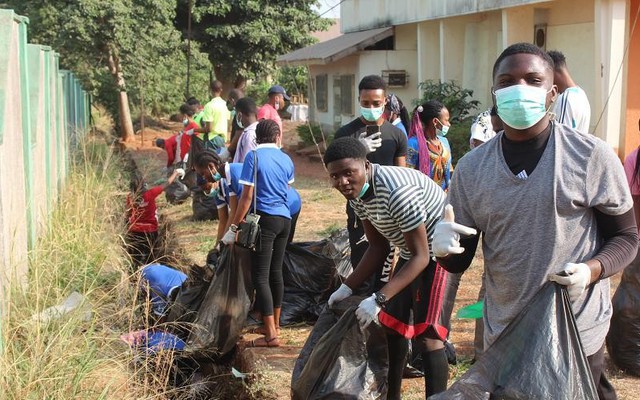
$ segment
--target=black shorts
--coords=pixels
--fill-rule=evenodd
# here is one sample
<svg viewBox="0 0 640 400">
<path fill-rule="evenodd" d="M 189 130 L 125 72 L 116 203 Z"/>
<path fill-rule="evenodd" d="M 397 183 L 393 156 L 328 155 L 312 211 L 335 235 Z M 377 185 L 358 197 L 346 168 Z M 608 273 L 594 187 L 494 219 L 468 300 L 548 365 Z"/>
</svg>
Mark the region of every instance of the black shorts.
<svg viewBox="0 0 640 400">
<path fill-rule="evenodd" d="M 429 264 L 412 283 L 388 301 L 387 306 L 379 313 L 379 320 L 381 324 L 397 332 L 401 335 L 409 339 L 419 336 L 428 330 L 432 330 L 436 337 L 442 340 L 446 339 L 448 331 L 446 327 L 442 326 L 439 322 L 446 281 L 446 272 L 436 261 L 431 260 Z M 401 270 L 408 261 L 400 257 L 396 266 L 394 274 Z"/>
</svg>

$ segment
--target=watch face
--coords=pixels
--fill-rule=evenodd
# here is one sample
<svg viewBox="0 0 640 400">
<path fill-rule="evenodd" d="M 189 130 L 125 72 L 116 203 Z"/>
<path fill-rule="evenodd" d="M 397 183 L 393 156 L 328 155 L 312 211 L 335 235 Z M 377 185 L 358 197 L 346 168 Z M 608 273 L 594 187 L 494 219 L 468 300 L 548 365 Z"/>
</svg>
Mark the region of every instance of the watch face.
<svg viewBox="0 0 640 400">
<path fill-rule="evenodd" d="M 376 303 L 381 306 L 387 305 L 386 304 L 387 300 L 385 295 L 379 292 L 376 292 L 375 295 Z"/>
</svg>

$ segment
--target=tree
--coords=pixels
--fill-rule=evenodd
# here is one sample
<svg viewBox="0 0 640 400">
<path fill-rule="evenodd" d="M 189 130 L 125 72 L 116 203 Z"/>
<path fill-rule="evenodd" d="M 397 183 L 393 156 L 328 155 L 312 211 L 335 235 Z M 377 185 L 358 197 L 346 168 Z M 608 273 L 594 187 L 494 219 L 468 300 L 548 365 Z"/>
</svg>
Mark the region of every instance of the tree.
<svg viewBox="0 0 640 400">
<path fill-rule="evenodd" d="M 20 14 L 28 16 L 30 20 L 29 35 L 30 41 L 49 45 L 59 52 L 61 67 L 74 71 L 83 82 L 86 89 L 94 92 L 99 102 L 105 104 L 116 120 L 123 140 L 129 140 L 134 134 L 129 101 L 129 92 L 139 93 L 143 87 L 145 98 L 154 99 L 162 98 L 161 88 L 157 88 L 158 82 L 162 82 L 183 74 L 186 68 L 179 65 L 185 61 L 181 34 L 173 26 L 176 5 L 175 0 L 53 0 L 42 2 L 12 0 L 6 3 Z"/>
<path fill-rule="evenodd" d="M 201 49 L 208 54 L 214 69 L 215 76 L 227 87 L 244 88 L 247 79 L 264 77 L 274 70 L 276 57 L 296 49 L 312 44 L 315 40 L 309 33 L 314 31 L 325 30 L 331 25 L 330 20 L 321 18 L 311 7 L 318 2 L 314 0 L 246 0 L 242 1 L 228 0 L 191 0 L 193 4 L 192 38 L 201 44 Z M 186 35 L 187 20 L 189 0 L 179 0 L 176 25 Z"/>
</svg>

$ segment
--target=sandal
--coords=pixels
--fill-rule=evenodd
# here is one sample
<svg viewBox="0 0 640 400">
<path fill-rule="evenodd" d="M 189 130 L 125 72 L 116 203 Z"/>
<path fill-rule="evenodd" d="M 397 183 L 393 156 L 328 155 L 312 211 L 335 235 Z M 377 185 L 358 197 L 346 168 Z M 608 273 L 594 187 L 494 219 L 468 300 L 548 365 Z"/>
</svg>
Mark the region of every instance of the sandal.
<svg viewBox="0 0 640 400">
<path fill-rule="evenodd" d="M 266 336 L 267 335 L 267 331 L 265 326 L 263 325 L 256 328 L 251 331 L 253 333 L 264 335 Z M 280 335 L 281 330 L 280 327 L 277 327 L 276 330 L 277 335 Z"/>
<path fill-rule="evenodd" d="M 256 339 L 254 339 L 249 342 L 250 346 L 248 347 L 278 347 L 281 345 L 277 336 L 267 340 L 265 336 Z"/>
</svg>

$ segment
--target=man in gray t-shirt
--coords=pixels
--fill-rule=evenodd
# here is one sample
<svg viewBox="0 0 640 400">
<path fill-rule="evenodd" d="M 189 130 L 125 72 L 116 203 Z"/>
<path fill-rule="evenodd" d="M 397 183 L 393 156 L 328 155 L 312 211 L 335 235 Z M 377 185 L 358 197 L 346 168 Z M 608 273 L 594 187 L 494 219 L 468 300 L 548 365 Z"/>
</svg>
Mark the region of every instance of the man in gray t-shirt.
<svg viewBox="0 0 640 400">
<path fill-rule="evenodd" d="M 612 312 L 608 277 L 621 270 L 632 261 L 637 251 L 638 239 L 631 197 L 620 161 L 606 143 L 594 137 L 550 121 L 546 111 L 558 92 L 553 80 L 553 65 L 547 54 L 533 45 L 521 43 L 509 47 L 498 58 L 494 66 L 494 92 L 498 113 L 504 124 L 504 131 L 491 141 L 464 156 L 459 162 L 450 189 L 444 221 L 436 225 L 432 247 L 442 266 L 451 272 L 461 272 L 469 266 L 478 242 L 478 231 L 482 231 L 486 278 L 484 319 L 486 348 L 491 345 L 505 328 L 524 308 L 547 280 L 553 280 L 567 287 L 580 334 L 600 399 L 616 399 L 615 392 L 604 375 L 604 342 Z M 461 240 L 459 234 L 471 236 Z M 568 276 L 557 275 L 562 271 Z"/>
</svg>

